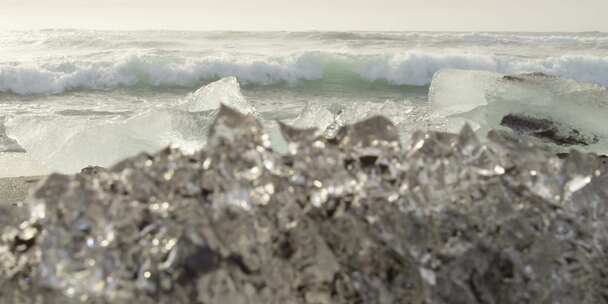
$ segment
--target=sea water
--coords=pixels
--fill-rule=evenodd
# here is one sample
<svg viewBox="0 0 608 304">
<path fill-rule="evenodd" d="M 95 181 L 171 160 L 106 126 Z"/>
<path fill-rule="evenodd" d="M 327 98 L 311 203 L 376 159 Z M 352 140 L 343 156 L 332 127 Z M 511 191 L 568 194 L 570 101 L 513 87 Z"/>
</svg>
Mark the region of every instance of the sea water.
<svg viewBox="0 0 608 304">
<path fill-rule="evenodd" d="M 220 102 L 258 117 L 267 128 L 277 151 L 284 148 L 276 126 L 277 119 L 299 127 L 318 127 L 327 136 L 341 125 L 373 115 L 386 115 L 398 126 L 405 144 L 414 129 L 456 130 L 466 121 L 480 131 L 499 127 L 500 116 L 510 111 L 525 112 L 530 108 L 600 137 L 599 144 L 579 148 L 601 153 L 607 152 L 601 140 L 608 132 L 598 120 L 607 115 L 608 55 L 608 33 L 591 32 L 583 33 L 384 32 L 220 32 L 39 30 L 35 31 L 0 31 L 0 165 L 0 176 L 14 176 L 55 171 L 70 173 L 89 165 L 107 166 L 125 157 L 141 152 L 153 152 L 169 144 L 190 152 L 204 146 L 208 127 Z M 559 79 L 502 83 L 503 75 L 542 73 Z"/>
</svg>

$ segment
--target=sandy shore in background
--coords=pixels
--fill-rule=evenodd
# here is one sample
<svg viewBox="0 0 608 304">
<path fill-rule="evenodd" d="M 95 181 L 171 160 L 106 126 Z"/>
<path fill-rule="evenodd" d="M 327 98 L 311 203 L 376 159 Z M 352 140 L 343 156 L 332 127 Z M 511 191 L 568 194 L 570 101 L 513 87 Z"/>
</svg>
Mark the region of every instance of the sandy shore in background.
<svg viewBox="0 0 608 304">
<path fill-rule="evenodd" d="M 4 153 L 0 152 L 0 178 L 13 177 L 32 176 L 36 176 L 47 175 L 50 173 L 48 169 L 34 160 L 26 153 Z"/>
<path fill-rule="evenodd" d="M 37 185 L 39 181 L 44 177 L 40 176 L 36 176 L 34 177 L 20 177 L 4 178 L 0 178 L 0 204 L 12 203 L 22 201 L 27 197 L 31 188 Z"/>
</svg>

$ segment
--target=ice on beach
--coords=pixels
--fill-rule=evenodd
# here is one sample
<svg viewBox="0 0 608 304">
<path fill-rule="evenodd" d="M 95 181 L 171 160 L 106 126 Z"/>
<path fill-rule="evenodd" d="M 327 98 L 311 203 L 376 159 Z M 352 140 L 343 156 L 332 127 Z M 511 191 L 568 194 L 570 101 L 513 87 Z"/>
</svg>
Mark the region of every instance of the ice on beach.
<svg viewBox="0 0 608 304">
<path fill-rule="evenodd" d="M 220 102 L 234 107 L 248 114 L 256 114 L 255 108 L 245 100 L 240 91 L 238 83 L 235 78 L 226 78 L 210 84 L 189 95 L 185 100 L 177 102 L 172 107 L 152 108 L 136 114 L 126 120 L 112 117 L 49 115 L 21 115 L 7 118 L 6 129 L 10 137 L 17 140 L 33 158 L 55 171 L 67 173 L 76 172 L 82 168 L 91 165 L 108 166 L 123 158 L 142 152 L 154 152 L 168 145 L 178 147 L 187 152 L 192 152 L 204 146 L 207 131 L 217 112 Z"/>
<path fill-rule="evenodd" d="M 279 154 L 271 147 L 261 121 L 221 105 L 209 133 L 208 146 L 189 156 L 176 149 L 164 149 L 156 153 L 131 157 L 110 168 L 73 175 L 51 174 L 23 204 L 0 205 L 0 254 L 0 303 L 24 304 L 39 303 L 177 303 L 337 303 L 541 303 L 588 304 L 605 303 L 608 235 L 608 168 L 601 157 L 572 151 L 564 160 L 529 143 L 490 135 L 487 143 L 482 143 L 468 125 L 457 133 L 415 131 L 409 148 L 398 144 L 397 126 L 385 117 L 375 116 L 343 127 L 336 138 L 326 139 L 282 123 L 281 132 L 290 145 L 289 154 Z"/>
<path fill-rule="evenodd" d="M 548 121 L 555 129 L 550 132 L 574 132 L 590 138 L 599 138 L 597 143 L 591 143 L 586 147 L 577 147 L 603 153 L 608 152 L 608 130 L 605 126 L 605 119 L 608 115 L 608 88 L 594 84 L 583 83 L 538 73 L 507 76 L 501 74 L 479 71 L 445 70 L 436 74 L 432 82 L 429 94 L 429 100 L 434 114 L 438 117 L 446 117 L 452 123 L 448 125 L 452 131 L 457 130 L 466 122 L 472 123 L 483 135 L 490 129 L 505 129 L 501 124 L 507 115 L 512 114 L 529 117 L 534 121 Z"/>
<path fill-rule="evenodd" d="M 298 115 L 296 119 L 290 122 L 294 127 L 301 128 L 316 128 L 322 134 L 327 137 L 333 137 L 342 126 L 360 121 L 373 116 L 382 115 L 387 117 L 396 125 L 402 141 L 405 145 L 409 142 L 412 132 L 417 129 L 427 129 L 438 130 L 442 129 L 442 125 L 443 119 L 432 120 L 428 106 L 421 104 L 415 104 L 407 100 L 397 101 L 388 100 L 384 102 L 367 102 L 343 104 L 329 104 L 309 102 Z"/>
<path fill-rule="evenodd" d="M 181 108 L 189 112 L 199 112 L 219 109 L 220 105 L 223 104 L 228 105 L 236 109 L 245 114 L 256 114 L 256 109 L 246 100 L 241 91 L 239 82 L 236 77 L 226 77 L 202 87 L 189 95 L 181 102 Z"/>
</svg>

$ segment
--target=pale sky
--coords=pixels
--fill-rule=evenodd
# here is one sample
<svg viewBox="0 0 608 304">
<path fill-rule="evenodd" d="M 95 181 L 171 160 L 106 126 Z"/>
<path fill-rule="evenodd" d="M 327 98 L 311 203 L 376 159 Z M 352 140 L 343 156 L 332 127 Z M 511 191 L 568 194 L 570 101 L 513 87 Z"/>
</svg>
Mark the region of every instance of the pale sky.
<svg viewBox="0 0 608 304">
<path fill-rule="evenodd" d="M 0 0 L 0 29 L 71 28 L 106 29 L 172 29 L 195 30 L 435 30 L 458 31 L 608 31 L 608 0 L 379 0 L 371 1 L 349 0 L 301 0 L 297 1 L 275 0 L 104 0 Z"/>
</svg>

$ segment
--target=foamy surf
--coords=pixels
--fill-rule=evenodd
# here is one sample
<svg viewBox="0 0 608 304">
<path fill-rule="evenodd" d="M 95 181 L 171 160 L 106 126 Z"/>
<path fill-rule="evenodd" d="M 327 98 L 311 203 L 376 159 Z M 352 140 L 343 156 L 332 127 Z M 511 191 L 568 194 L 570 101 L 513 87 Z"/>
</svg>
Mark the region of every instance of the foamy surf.
<svg viewBox="0 0 608 304">
<path fill-rule="evenodd" d="M 308 81 L 340 83 L 345 87 L 358 85 L 359 81 L 374 82 L 381 81 L 392 85 L 429 86 L 434 74 L 443 69 L 481 70 L 507 74 L 538 72 L 579 81 L 608 85 L 608 56 L 580 55 L 566 55 L 538 58 L 460 52 L 404 51 L 406 52 L 368 55 L 330 52 L 308 52 L 277 57 L 259 58 L 242 58 L 238 56 L 210 56 L 202 58 L 185 58 L 173 56 L 148 54 L 131 54 L 103 60 L 77 60 L 65 59 L 49 62 L 20 62 L 0 63 L 0 92 L 23 95 L 40 94 L 60 94 L 67 91 L 86 90 L 110 90 L 120 88 L 152 87 L 156 88 L 171 87 L 194 88 L 201 84 L 227 77 L 234 76 L 245 85 L 270 85 L 283 83 L 291 86 Z"/>
</svg>

